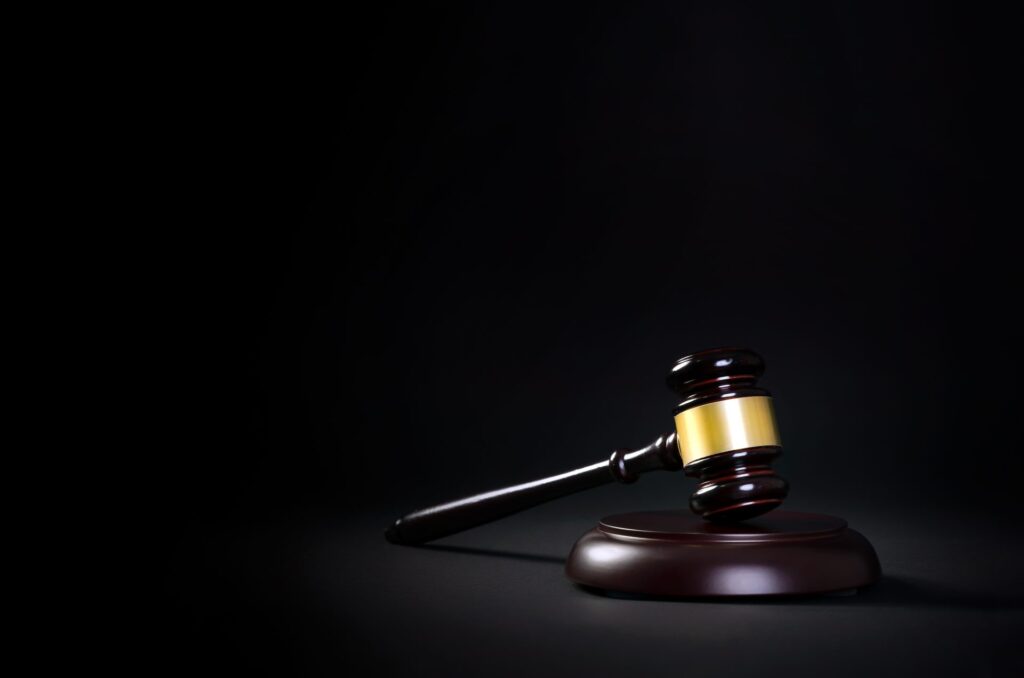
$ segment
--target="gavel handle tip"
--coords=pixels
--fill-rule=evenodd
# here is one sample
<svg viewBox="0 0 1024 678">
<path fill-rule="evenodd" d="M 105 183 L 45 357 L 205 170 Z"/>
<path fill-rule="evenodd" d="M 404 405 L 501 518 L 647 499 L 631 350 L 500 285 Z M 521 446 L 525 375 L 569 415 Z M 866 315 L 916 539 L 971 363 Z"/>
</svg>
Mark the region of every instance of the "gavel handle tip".
<svg viewBox="0 0 1024 678">
<path fill-rule="evenodd" d="M 402 539 L 399 528 L 402 519 L 398 519 L 385 530 L 384 535 L 387 541 L 394 544 L 406 544 L 407 542 Z"/>
</svg>

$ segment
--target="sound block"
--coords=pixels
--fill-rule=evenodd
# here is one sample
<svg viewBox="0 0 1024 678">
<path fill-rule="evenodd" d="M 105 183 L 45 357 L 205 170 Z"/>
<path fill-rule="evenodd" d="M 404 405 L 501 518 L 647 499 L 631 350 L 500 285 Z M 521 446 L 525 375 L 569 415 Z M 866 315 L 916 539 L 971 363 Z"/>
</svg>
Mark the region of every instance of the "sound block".
<svg viewBox="0 0 1024 678">
<path fill-rule="evenodd" d="M 867 538 L 849 528 L 843 519 L 825 515 L 778 510 L 741 523 L 724 524 L 706 521 L 687 510 L 624 513 L 607 517 L 577 541 L 566 563 L 566 575 L 575 583 L 600 590 L 641 596 L 694 598 L 744 596 L 786 596 L 816 594 L 856 589 L 876 582 L 882 573 L 877 556 Z"/>
</svg>

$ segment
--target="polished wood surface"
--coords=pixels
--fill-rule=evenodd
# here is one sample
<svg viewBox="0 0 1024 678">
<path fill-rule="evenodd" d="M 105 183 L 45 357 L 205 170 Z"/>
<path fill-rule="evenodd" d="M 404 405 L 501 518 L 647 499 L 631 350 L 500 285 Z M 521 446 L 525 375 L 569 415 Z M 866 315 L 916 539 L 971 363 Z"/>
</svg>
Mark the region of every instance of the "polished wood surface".
<svg viewBox="0 0 1024 678">
<path fill-rule="evenodd" d="M 775 473 L 770 464 L 781 454 L 780 448 L 772 446 L 752 448 L 705 457 L 685 466 L 685 474 L 699 478 L 699 484 L 689 501 L 691 510 L 706 519 L 718 522 L 734 522 L 748 519 L 767 512 L 780 506 L 788 493 L 788 483 Z"/>
<path fill-rule="evenodd" d="M 768 391 L 755 385 L 764 372 L 766 366 L 760 355 L 748 349 L 736 348 L 716 348 L 688 355 L 677 360 L 666 380 L 670 389 L 684 398 L 673 410 L 673 415 L 684 409 L 732 397 L 757 396 L 771 396 Z"/>
<path fill-rule="evenodd" d="M 789 490 L 786 481 L 774 473 L 770 464 L 782 453 L 778 446 L 732 450 L 700 459 L 683 467 L 674 431 L 639 450 L 615 450 L 608 460 L 542 479 L 502 488 L 415 511 L 395 521 L 384 533 L 389 541 L 400 544 L 420 544 L 490 522 L 556 498 L 615 481 L 631 484 L 643 473 L 655 470 L 685 470 L 686 474 L 698 478 L 700 482 L 690 501 L 691 510 L 708 519 L 725 522 L 748 519 L 779 506 Z M 678 360 L 668 378 L 668 385 L 684 399 L 673 412 L 726 399 L 753 395 L 768 396 L 768 392 L 755 384 L 764 370 L 763 361 L 755 352 L 743 349 L 725 348 L 692 354 Z"/>
<path fill-rule="evenodd" d="M 675 434 L 669 434 L 638 450 L 617 450 L 605 461 L 554 476 L 499 489 L 416 511 L 397 520 L 385 532 L 386 538 L 394 544 L 420 544 L 459 532 L 509 515 L 550 500 L 611 482 L 633 483 L 643 473 L 654 470 L 680 470 L 682 464 L 676 449 Z"/>
<path fill-rule="evenodd" d="M 742 521 L 770 511 L 781 505 L 788 493 L 788 482 L 775 472 L 771 465 L 783 453 L 780 446 L 763 446 L 728 451 L 696 460 L 684 466 L 685 475 L 698 478 L 699 483 L 689 502 L 691 510 L 705 519 L 721 522 Z M 765 368 L 762 358 L 752 350 L 733 348 L 720 348 L 689 355 L 679 360 L 670 373 L 666 383 L 683 399 L 673 410 L 673 415 L 687 409 L 735 398 L 772 395 L 756 384 Z"/>
<path fill-rule="evenodd" d="M 707 522 L 683 510 L 626 513 L 607 517 L 577 541 L 566 564 L 566 575 L 575 583 L 604 592 L 624 593 L 639 596 L 697 598 L 709 597 L 805 595 L 857 589 L 874 583 L 882 575 L 878 559 L 870 543 L 841 519 L 820 514 L 779 511 L 742 523 L 730 524 Z"/>
</svg>

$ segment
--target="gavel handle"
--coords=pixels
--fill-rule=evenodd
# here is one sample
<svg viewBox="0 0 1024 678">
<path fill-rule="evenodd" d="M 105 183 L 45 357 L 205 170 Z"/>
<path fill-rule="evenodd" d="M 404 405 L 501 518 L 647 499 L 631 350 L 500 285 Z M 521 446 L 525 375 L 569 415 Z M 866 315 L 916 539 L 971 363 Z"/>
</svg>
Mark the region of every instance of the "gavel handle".
<svg viewBox="0 0 1024 678">
<path fill-rule="evenodd" d="M 675 433 L 661 437 L 646 447 L 636 450 L 616 450 L 608 460 L 561 474 L 538 480 L 491 491 L 416 511 L 396 520 L 385 532 L 386 539 L 393 543 L 410 545 L 421 544 L 484 524 L 554 499 L 615 481 L 633 483 L 641 473 L 653 470 L 679 470 L 683 466 L 677 450 Z"/>
</svg>

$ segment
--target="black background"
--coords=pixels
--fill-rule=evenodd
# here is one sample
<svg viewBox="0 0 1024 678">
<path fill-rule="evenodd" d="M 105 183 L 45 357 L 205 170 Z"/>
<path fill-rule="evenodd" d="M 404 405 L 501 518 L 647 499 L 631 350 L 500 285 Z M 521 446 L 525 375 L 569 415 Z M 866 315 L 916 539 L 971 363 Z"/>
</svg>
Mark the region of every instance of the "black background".
<svg viewBox="0 0 1024 678">
<path fill-rule="evenodd" d="M 203 30 L 200 58 L 167 99 L 163 175 L 181 217 L 165 239 L 175 265 L 167 280 L 165 440 L 156 497 L 168 546 L 165 585 L 181 623 L 180 644 L 240 666 L 278 660 L 331 672 L 329 656 L 294 640 L 323 628 L 300 608 L 268 624 L 267 593 L 287 586 L 273 576 L 254 586 L 225 563 L 259 564 L 241 540 L 229 558 L 204 540 L 257 525 L 366 517 L 375 537 L 389 518 L 429 503 L 598 461 L 616 447 L 641 445 L 670 430 L 673 396 L 663 384 L 670 365 L 683 354 L 720 345 L 748 346 L 763 354 L 786 448 L 778 470 L 792 482 L 792 507 L 845 514 L 862 510 L 892 517 L 952 512 L 992 525 L 1018 513 L 1019 314 L 1020 55 L 1013 17 L 961 6 L 836 3 L 649 3 L 573 7 L 488 4 L 393 6 L 329 16 L 231 18 Z M 684 506 L 691 481 L 671 475 L 622 489 L 626 508 Z M 608 511 L 599 505 L 583 509 L 584 525 Z M 344 661 L 359 662 L 361 651 L 349 637 Z"/>
</svg>

